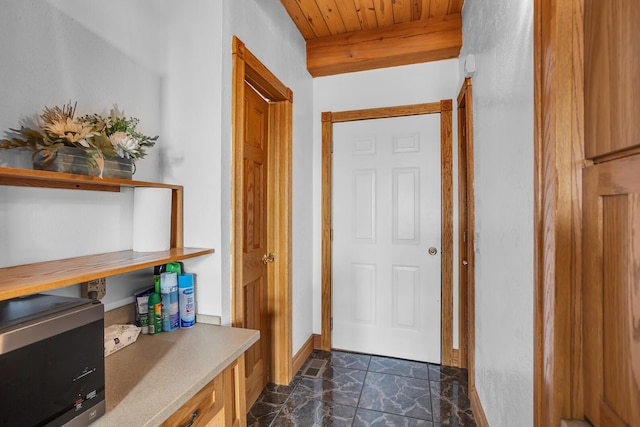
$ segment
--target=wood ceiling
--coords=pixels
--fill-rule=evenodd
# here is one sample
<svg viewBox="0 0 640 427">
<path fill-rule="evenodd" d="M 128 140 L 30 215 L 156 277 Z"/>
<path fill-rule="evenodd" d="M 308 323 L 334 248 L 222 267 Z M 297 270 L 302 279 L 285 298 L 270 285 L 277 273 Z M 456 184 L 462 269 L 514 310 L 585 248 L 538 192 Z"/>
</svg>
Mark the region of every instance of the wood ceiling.
<svg viewBox="0 0 640 427">
<path fill-rule="evenodd" d="M 280 0 L 307 42 L 307 68 L 314 77 L 335 74 L 453 58 L 458 57 L 462 42 L 461 13 L 464 0 Z"/>
</svg>

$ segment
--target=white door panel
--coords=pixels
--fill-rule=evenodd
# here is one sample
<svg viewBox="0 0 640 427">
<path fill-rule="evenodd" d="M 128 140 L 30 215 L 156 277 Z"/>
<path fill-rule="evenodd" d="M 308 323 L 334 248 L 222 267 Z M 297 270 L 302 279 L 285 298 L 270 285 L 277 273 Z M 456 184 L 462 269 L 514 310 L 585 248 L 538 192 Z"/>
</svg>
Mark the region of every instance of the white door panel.
<svg viewBox="0 0 640 427">
<path fill-rule="evenodd" d="M 441 261 L 441 201 L 440 124 L 439 115 L 421 115 L 405 117 L 338 123 L 333 126 L 333 291 L 333 347 L 342 349 L 436 363 L 440 363 Z M 429 247 L 438 248 L 435 256 L 429 255 Z"/>
</svg>

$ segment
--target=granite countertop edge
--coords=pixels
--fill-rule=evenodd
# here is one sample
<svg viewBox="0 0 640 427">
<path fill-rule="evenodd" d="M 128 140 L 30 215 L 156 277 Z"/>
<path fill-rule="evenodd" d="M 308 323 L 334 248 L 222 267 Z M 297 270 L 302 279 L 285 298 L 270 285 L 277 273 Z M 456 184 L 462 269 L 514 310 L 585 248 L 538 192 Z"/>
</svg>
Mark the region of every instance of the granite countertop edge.
<svg viewBox="0 0 640 427">
<path fill-rule="evenodd" d="M 106 358 L 105 364 L 107 411 L 103 416 L 90 425 L 93 427 L 124 425 L 157 426 L 166 420 L 206 385 L 221 373 L 259 339 L 259 332 L 254 330 L 203 324 L 197 324 L 193 328 L 152 336 L 140 335 L 138 341 Z M 136 364 L 143 347 L 147 349 L 156 347 L 164 351 L 156 361 L 148 362 L 147 371 L 141 377 L 139 382 L 123 389 L 118 379 L 117 371 L 129 369 L 122 365 Z M 166 377 L 168 372 L 179 376 L 184 369 L 190 369 L 182 372 L 185 379 L 177 378 L 173 381 Z M 180 368 L 176 368 L 177 358 L 184 365 Z M 233 340 L 232 346 L 226 343 Z M 110 402 L 117 402 L 114 407 Z"/>
</svg>

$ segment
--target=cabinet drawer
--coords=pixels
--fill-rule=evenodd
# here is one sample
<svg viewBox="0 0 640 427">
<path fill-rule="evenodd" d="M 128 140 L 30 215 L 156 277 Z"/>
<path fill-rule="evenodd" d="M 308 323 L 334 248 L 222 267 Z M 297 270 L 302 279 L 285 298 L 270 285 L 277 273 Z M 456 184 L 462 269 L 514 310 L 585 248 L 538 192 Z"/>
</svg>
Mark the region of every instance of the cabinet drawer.
<svg viewBox="0 0 640 427">
<path fill-rule="evenodd" d="M 219 375 L 204 387 L 161 425 L 164 427 L 184 427 L 182 426 L 196 427 L 205 426 L 223 407 L 224 402 L 223 381 L 223 376 Z"/>
</svg>

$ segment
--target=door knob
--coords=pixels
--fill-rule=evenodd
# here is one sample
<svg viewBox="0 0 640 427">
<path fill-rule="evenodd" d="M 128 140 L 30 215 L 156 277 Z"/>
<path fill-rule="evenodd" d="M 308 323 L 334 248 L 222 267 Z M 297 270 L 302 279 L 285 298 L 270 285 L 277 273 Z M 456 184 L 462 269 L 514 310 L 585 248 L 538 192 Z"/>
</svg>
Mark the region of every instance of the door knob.
<svg viewBox="0 0 640 427">
<path fill-rule="evenodd" d="M 469 263 L 465 260 L 462 261 L 462 262 L 464 266 L 467 266 L 468 264 Z"/>
<path fill-rule="evenodd" d="M 433 256 L 437 254 L 437 249 L 435 247 L 431 247 L 428 249 L 428 253 Z"/>
<path fill-rule="evenodd" d="M 273 263 L 275 260 L 275 255 L 274 253 L 270 253 L 267 255 L 266 253 L 262 258 L 262 262 L 265 264 L 269 263 Z"/>
</svg>

